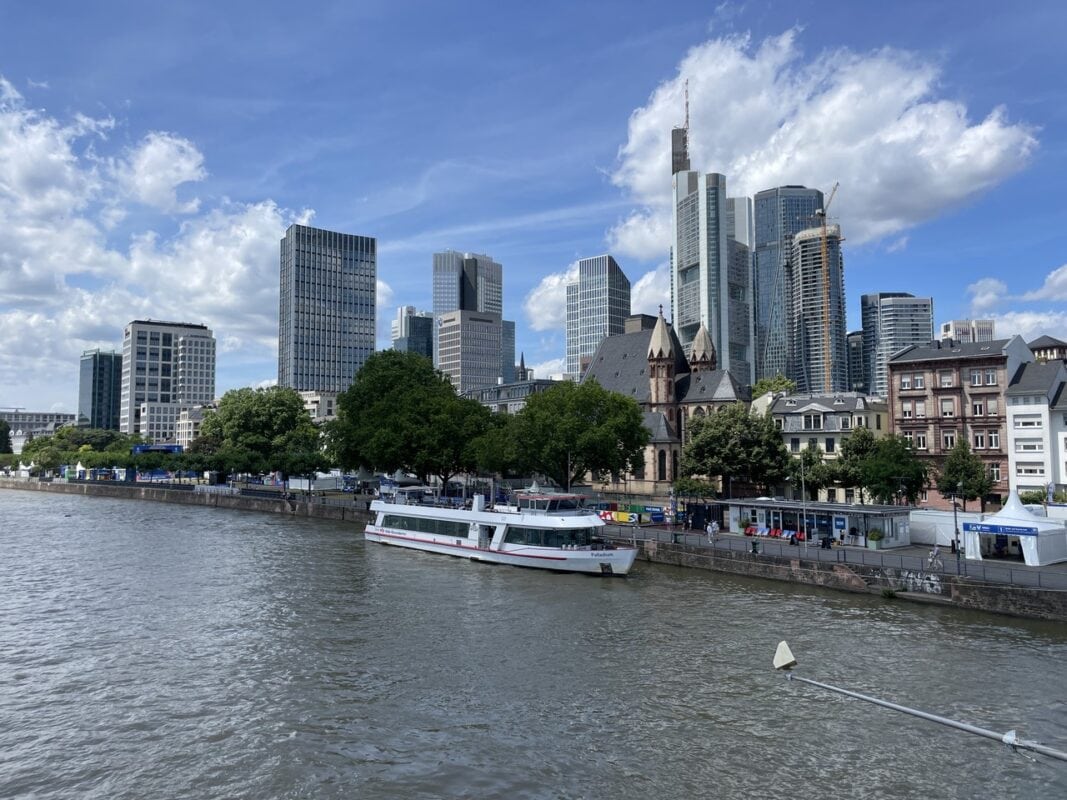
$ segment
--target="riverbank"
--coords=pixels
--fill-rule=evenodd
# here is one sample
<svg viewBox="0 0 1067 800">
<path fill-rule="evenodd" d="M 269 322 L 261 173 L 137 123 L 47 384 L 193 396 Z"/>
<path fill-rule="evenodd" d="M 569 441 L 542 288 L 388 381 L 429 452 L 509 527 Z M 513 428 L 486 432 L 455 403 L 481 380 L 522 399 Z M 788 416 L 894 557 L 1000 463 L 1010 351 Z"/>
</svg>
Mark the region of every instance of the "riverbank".
<svg viewBox="0 0 1067 800">
<path fill-rule="evenodd" d="M 801 584 L 841 591 L 881 595 L 902 600 L 931 603 L 1013 616 L 1067 623 L 1067 590 L 996 583 L 970 577 L 923 571 L 922 566 L 871 564 L 856 560 L 820 560 L 818 551 L 788 553 L 753 552 L 746 538 L 724 535 L 711 547 L 700 537 L 689 537 L 700 542 L 676 543 L 648 537 L 647 532 L 637 528 L 638 559 L 649 562 Z M 372 518 L 370 513 L 353 505 L 328 504 L 321 502 L 160 488 L 149 485 L 118 483 L 61 483 L 0 479 L 0 488 L 192 505 L 350 522 L 362 526 Z M 608 526 L 608 536 L 619 541 L 632 541 L 633 530 Z"/>
</svg>

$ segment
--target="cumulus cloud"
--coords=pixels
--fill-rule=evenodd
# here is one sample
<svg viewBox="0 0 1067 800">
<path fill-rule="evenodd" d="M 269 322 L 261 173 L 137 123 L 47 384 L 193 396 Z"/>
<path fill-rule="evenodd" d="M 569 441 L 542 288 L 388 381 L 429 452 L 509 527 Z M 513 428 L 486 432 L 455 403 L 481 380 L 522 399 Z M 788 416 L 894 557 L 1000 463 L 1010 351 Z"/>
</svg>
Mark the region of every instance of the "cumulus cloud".
<svg viewBox="0 0 1067 800">
<path fill-rule="evenodd" d="M 538 379 L 549 379 L 562 380 L 566 367 L 566 359 L 562 358 L 551 359 L 535 364 L 527 364 L 528 368 L 533 370 L 534 377 Z"/>
<path fill-rule="evenodd" d="M 618 253 L 646 259 L 664 253 L 669 246 L 670 206 L 670 130 L 683 122 L 684 84 L 689 81 L 691 162 L 695 169 L 726 174 L 729 195 L 751 195 L 760 190 L 784 184 L 801 184 L 828 189 L 837 181 L 842 185 L 831 211 L 852 241 L 859 243 L 893 235 L 930 219 L 1004 180 L 1026 164 L 1037 143 L 1030 126 L 1010 122 L 1003 107 L 995 109 L 982 120 L 972 122 L 963 103 L 938 96 L 939 68 L 915 55 L 887 48 L 859 54 L 843 47 L 806 60 L 797 42 L 799 32 L 792 30 L 755 44 L 748 35 L 721 36 L 692 48 L 679 63 L 677 75 L 656 88 L 646 104 L 633 112 L 612 180 L 640 206 L 607 234 Z"/>
<path fill-rule="evenodd" d="M 177 197 L 182 184 L 204 178 L 203 157 L 189 141 L 170 134 L 149 134 L 133 150 L 110 156 L 103 152 L 113 121 L 77 115 L 68 123 L 29 107 L 11 84 L 0 77 L 0 218 L 6 235 L 0 251 L 0 405 L 70 403 L 76 391 L 78 358 L 84 348 L 120 348 L 123 326 L 136 317 L 174 319 L 208 324 L 219 338 L 220 360 L 272 362 L 276 356 L 278 293 L 278 242 L 288 224 L 310 222 L 311 212 L 285 210 L 269 200 L 256 203 L 221 202 L 205 211 L 194 201 Z M 120 240 L 109 240 L 109 231 L 124 219 L 134 201 L 165 213 L 186 213 L 176 232 L 161 234 L 173 224 L 163 217 L 161 228 L 150 218 Z"/>
<path fill-rule="evenodd" d="M 997 338 L 1007 338 L 1017 334 L 1021 336 L 1028 342 L 1043 335 L 1047 335 L 1063 340 L 1067 340 L 1067 311 L 1057 310 L 1031 311 L 1021 310 L 988 315 L 994 320 Z"/>
<path fill-rule="evenodd" d="M 972 314 L 979 316 L 1000 303 L 1007 295 L 1007 286 L 1003 281 L 993 278 L 983 278 L 967 286 L 966 292 L 971 298 L 971 308 Z"/>
<path fill-rule="evenodd" d="M 151 132 L 116 165 L 116 171 L 119 181 L 135 199 L 160 211 L 184 214 L 196 213 L 201 202 L 195 197 L 183 202 L 178 201 L 177 191 L 184 183 L 203 181 L 207 174 L 203 164 L 204 160 L 202 155 L 192 142 L 176 135 L 164 132 Z"/>
<path fill-rule="evenodd" d="M 1050 272 L 1040 289 L 1023 294 L 1022 300 L 1054 300 L 1063 301 L 1067 300 L 1067 263 Z"/>
<path fill-rule="evenodd" d="M 546 331 L 566 327 L 566 285 L 578 280 L 578 261 L 571 263 L 565 271 L 550 274 L 543 278 L 537 286 L 528 293 L 523 302 L 523 308 L 531 329 L 538 331 Z"/>
<path fill-rule="evenodd" d="M 647 314 L 658 315 L 661 307 L 666 317 L 671 318 L 670 287 L 670 269 L 669 262 L 664 262 L 655 269 L 644 274 L 632 285 L 631 294 L 631 313 L 636 314 Z"/>
</svg>

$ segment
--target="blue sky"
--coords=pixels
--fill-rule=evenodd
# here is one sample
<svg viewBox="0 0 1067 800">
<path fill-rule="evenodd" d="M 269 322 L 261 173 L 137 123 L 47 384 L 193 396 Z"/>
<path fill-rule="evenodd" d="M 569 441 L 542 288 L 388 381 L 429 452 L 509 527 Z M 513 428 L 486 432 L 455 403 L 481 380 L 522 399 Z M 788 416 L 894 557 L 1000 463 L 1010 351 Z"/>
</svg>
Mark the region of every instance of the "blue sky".
<svg viewBox="0 0 1067 800">
<path fill-rule="evenodd" d="M 974 315 L 995 317 L 999 334 L 1067 336 L 1067 201 L 1061 187 L 1067 163 L 1066 7 L 1057 2 L 737 3 L 407 3 L 382 3 L 98 3 L 0 3 L 0 340 L 0 406 L 76 410 L 78 355 L 88 347 L 119 347 L 123 323 L 140 316 L 208 323 L 219 338 L 219 391 L 276 378 L 277 240 L 293 220 L 379 239 L 379 346 L 387 346 L 389 322 L 399 304 L 430 308 L 431 253 L 446 248 L 488 253 L 504 265 L 505 315 L 518 321 L 518 348 L 542 376 L 560 370 L 564 353 L 562 286 L 575 259 L 611 251 L 634 284 L 635 312 L 667 304 L 668 136 L 682 120 L 681 87 L 689 79 L 693 168 L 726 173 L 731 195 L 788 183 L 841 187 L 830 212 L 844 228 L 849 327 L 857 328 L 860 293 L 904 290 L 934 297 L 936 321 Z"/>
</svg>

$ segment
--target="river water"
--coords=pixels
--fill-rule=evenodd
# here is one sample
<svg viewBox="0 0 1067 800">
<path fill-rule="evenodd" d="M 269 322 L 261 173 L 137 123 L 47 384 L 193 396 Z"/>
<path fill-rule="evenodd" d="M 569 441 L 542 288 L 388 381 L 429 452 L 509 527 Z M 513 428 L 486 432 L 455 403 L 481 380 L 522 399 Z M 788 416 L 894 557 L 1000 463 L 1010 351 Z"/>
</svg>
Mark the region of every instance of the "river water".
<svg viewBox="0 0 1067 800">
<path fill-rule="evenodd" d="M 777 641 L 788 639 L 804 675 L 997 730 L 1019 727 L 1019 735 L 1067 750 L 1067 627 L 644 564 L 625 579 L 597 579 L 486 565 L 366 543 L 352 524 L 131 501 L 0 490 L 0 797 L 67 798 L 695 798 L 975 798 L 1067 798 L 1067 764 L 1013 754 L 999 744 L 786 680 L 770 666 Z"/>
</svg>

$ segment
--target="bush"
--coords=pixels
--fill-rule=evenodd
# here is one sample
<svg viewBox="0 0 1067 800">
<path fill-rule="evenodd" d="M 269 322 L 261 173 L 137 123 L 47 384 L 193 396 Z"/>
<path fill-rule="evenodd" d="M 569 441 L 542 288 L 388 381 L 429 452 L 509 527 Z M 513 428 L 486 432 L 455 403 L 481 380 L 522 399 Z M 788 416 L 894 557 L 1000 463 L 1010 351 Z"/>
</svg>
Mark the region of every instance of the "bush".
<svg viewBox="0 0 1067 800">
<path fill-rule="evenodd" d="M 879 541 L 884 538 L 884 534 L 882 530 L 878 528 L 873 528 L 868 531 L 867 536 L 868 541 Z"/>
<path fill-rule="evenodd" d="M 1039 505 L 1044 503 L 1046 499 L 1046 493 L 1039 490 L 1021 492 L 1019 496 L 1021 503 L 1029 505 Z"/>
</svg>

